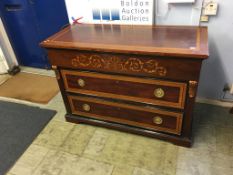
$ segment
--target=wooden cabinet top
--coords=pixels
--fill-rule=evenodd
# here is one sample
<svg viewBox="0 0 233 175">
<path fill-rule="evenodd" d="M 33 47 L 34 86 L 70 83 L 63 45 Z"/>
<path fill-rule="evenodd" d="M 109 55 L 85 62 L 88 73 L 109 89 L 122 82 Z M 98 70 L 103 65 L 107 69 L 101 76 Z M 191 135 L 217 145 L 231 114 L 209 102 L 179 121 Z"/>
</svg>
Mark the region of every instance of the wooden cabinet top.
<svg viewBox="0 0 233 175">
<path fill-rule="evenodd" d="M 71 25 L 42 42 L 40 46 L 47 48 L 52 48 L 71 49 L 93 51 L 112 52 L 116 53 L 149 54 L 153 55 L 170 56 L 188 57 L 195 58 L 199 58 L 203 59 L 208 57 L 209 54 L 208 49 L 208 35 L 206 27 L 180 26 L 152 26 L 130 25 L 117 25 L 87 24 L 74 24 L 76 25 Z"/>
</svg>

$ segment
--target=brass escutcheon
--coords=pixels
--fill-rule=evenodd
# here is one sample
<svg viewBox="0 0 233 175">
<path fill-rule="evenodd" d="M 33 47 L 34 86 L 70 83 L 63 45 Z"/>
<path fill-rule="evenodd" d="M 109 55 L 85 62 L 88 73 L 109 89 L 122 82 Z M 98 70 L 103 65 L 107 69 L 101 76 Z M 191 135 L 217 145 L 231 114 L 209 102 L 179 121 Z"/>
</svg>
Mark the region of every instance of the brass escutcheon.
<svg viewBox="0 0 233 175">
<path fill-rule="evenodd" d="M 160 98 L 164 97 L 165 93 L 163 89 L 162 88 L 158 88 L 154 90 L 154 96 L 158 98 Z"/>
<path fill-rule="evenodd" d="M 82 79 L 78 79 L 78 81 L 77 81 L 80 87 L 84 87 L 85 85 L 85 81 Z"/>
<path fill-rule="evenodd" d="M 153 118 L 153 121 L 154 123 L 159 125 L 163 123 L 163 119 L 161 117 L 157 116 Z"/>
<path fill-rule="evenodd" d="M 83 104 L 82 107 L 84 111 L 90 111 L 90 105 L 86 104 Z"/>
</svg>

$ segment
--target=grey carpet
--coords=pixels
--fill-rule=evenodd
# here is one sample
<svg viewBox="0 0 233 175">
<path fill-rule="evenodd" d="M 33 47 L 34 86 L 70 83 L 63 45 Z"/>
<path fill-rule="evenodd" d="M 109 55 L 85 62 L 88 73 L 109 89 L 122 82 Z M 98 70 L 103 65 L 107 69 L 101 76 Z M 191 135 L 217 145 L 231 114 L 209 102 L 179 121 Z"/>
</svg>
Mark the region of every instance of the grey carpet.
<svg viewBox="0 0 233 175">
<path fill-rule="evenodd" d="M 50 120 L 56 113 L 56 111 L 49 110 L 20 104 L 0 101 L 0 175 L 4 175 L 6 173 L 32 142 L 35 138 L 46 125 Z"/>
</svg>

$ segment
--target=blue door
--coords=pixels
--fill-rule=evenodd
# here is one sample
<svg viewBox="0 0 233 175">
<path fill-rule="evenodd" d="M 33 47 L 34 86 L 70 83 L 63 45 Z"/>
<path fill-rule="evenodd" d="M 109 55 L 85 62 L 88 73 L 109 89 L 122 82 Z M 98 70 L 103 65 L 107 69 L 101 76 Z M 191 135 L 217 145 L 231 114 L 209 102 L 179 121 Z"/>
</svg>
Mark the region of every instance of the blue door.
<svg viewBox="0 0 233 175">
<path fill-rule="evenodd" d="M 18 60 L 19 64 L 26 66 L 42 68 L 49 68 L 50 66 L 47 56 L 46 51 L 38 45 L 40 42 L 61 29 L 61 27 L 68 23 L 68 19 L 64 0 L 0 0 L 0 14 L 5 27 Z"/>
</svg>

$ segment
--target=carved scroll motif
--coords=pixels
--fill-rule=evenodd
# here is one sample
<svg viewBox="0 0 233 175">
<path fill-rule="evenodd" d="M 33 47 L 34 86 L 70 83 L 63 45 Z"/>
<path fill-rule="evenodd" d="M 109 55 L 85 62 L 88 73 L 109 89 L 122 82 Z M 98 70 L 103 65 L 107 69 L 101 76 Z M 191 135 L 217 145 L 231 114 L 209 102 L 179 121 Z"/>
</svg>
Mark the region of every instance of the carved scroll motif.
<svg viewBox="0 0 233 175">
<path fill-rule="evenodd" d="M 160 64 L 156 61 L 151 59 L 145 61 L 138 58 L 132 57 L 131 57 L 127 59 L 114 56 L 106 58 L 107 57 L 102 57 L 98 55 L 93 55 L 89 56 L 85 55 L 79 55 L 72 59 L 71 63 L 73 67 L 91 68 L 107 70 L 125 71 L 138 72 L 142 72 L 159 75 L 160 76 L 166 76 L 167 72 L 167 69 L 159 65 Z"/>
</svg>

